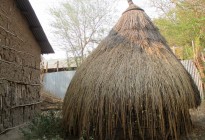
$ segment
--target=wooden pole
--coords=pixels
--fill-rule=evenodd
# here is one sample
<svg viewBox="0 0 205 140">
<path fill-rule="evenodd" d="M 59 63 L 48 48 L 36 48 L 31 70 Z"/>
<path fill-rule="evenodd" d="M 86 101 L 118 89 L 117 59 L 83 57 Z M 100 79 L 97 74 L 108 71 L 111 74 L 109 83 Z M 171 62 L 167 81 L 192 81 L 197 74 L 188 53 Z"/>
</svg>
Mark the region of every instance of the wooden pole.
<svg viewBox="0 0 205 140">
<path fill-rule="evenodd" d="M 48 71 L 48 61 L 46 64 L 46 74 Z"/>
<path fill-rule="evenodd" d="M 201 52 L 201 54 L 203 62 L 205 62 L 205 60 L 203 52 Z"/>
<path fill-rule="evenodd" d="M 57 73 L 59 69 L 59 61 L 57 61 Z"/>
<path fill-rule="evenodd" d="M 203 61 L 200 55 L 199 49 L 196 47 L 200 47 L 199 46 L 195 46 L 195 44 L 193 40 L 192 39 L 192 44 L 194 55 L 194 61 L 200 73 L 201 78 L 204 79 L 205 75 L 204 72 Z"/>
<path fill-rule="evenodd" d="M 193 39 L 192 42 L 193 54 L 194 60 L 195 58 L 195 45 Z"/>
</svg>

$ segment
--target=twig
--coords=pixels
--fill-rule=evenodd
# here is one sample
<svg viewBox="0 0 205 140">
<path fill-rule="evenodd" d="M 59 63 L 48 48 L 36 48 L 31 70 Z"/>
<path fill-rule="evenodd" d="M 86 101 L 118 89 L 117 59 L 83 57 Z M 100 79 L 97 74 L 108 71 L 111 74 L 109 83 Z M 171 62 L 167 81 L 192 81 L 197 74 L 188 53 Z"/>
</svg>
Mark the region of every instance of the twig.
<svg viewBox="0 0 205 140">
<path fill-rule="evenodd" d="M 6 14 L 8 13 L 4 10 L 2 10 L 4 9 L 0 7 L 0 10 L 4 12 Z"/>
<path fill-rule="evenodd" d="M 0 28 L 4 30 L 6 32 L 14 36 L 17 36 L 15 34 L 9 31 L 2 26 L 0 24 Z"/>
<path fill-rule="evenodd" d="M 1 105 L 0 103 L 0 108 L 2 111 L 3 107 L 3 97 L 1 95 L 0 98 L 1 96 L 0 101 Z"/>
<path fill-rule="evenodd" d="M 56 107 L 57 108 L 53 107 L 54 108 L 50 107 L 52 108 L 42 108 L 41 111 L 51 111 L 49 110 L 58 111 L 63 109 L 59 107 L 60 108 Z"/>
<path fill-rule="evenodd" d="M 11 50 L 16 51 L 16 52 L 25 54 L 29 55 L 33 57 L 35 57 L 35 56 L 29 53 L 17 50 L 13 48 L 7 47 L 9 46 L 1 45 L 0 46 L 0 47 Z"/>
<path fill-rule="evenodd" d="M 6 63 L 20 66 L 29 68 L 37 70 L 41 70 L 30 66 L 25 66 L 12 62 L 0 59 L 0 61 Z"/>
<path fill-rule="evenodd" d="M 0 135 L 1 135 L 8 131 L 25 125 L 27 124 L 25 123 L 14 127 L 8 128 L 1 132 Z"/>
<path fill-rule="evenodd" d="M 27 104 L 16 106 L 10 108 L 12 109 L 20 107 L 30 106 L 35 105 L 42 103 L 42 101 L 39 101 L 39 102 Z"/>
<path fill-rule="evenodd" d="M 0 14 L 7 18 L 8 19 L 10 18 L 1 12 L 0 13 Z"/>
<path fill-rule="evenodd" d="M 0 28 L 4 30 L 6 32 L 14 36 L 15 37 L 16 37 L 23 42 L 24 42 L 23 39 L 20 38 L 20 37 L 6 29 L 2 26 L 0 26 Z"/>
<path fill-rule="evenodd" d="M 0 78 L 0 80 L 6 80 L 7 81 L 16 83 L 26 85 L 37 86 L 41 86 L 41 84 L 33 84 L 25 83 L 21 81 L 14 81 L 4 78 Z"/>
</svg>

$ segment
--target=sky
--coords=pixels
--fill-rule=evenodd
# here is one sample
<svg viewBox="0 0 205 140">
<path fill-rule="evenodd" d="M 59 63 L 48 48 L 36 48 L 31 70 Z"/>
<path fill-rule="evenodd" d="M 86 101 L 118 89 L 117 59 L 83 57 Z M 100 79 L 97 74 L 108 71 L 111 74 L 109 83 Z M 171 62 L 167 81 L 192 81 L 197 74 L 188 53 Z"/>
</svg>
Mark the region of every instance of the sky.
<svg viewBox="0 0 205 140">
<path fill-rule="evenodd" d="M 49 9 L 52 8 L 58 8 L 61 2 L 66 1 L 64 0 L 29 0 L 38 18 L 49 41 L 55 52 L 55 54 L 44 54 L 43 56 L 46 60 L 53 59 L 65 59 L 66 57 L 66 53 L 60 49 L 60 45 L 59 47 L 56 42 L 52 41 L 54 40 L 54 35 L 52 31 L 52 28 L 50 24 L 52 23 L 52 17 L 49 12 Z M 143 9 L 144 9 L 147 14 L 152 18 L 156 17 L 158 16 L 156 10 L 146 4 L 147 0 L 133 0 L 133 2 Z M 127 9 L 128 5 L 127 0 L 119 0 L 119 2 L 117 6 L 118 8 L 118 12 L 117 14 L 119 18 L 123 12 Z"/>
</svg>

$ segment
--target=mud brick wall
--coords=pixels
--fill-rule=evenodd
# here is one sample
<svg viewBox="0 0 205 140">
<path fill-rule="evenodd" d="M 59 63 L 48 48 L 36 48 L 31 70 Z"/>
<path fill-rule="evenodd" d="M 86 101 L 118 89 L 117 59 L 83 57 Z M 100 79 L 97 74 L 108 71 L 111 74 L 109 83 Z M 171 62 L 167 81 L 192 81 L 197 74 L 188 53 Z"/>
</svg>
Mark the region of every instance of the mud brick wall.
<svg viewBox="0 0 205 140">
<path fill-rule="evenodd" d="M 15 0 L 0 0 L 0 133 L 9 128 L 17 126 L 32 119 L 35 114 L 40 111 L 40 104 L 39 106 L 40 98 L 40 57 L 41 51 L 39 46 L 33 35 L 25 18 L 20 12 L 21 11 L 17 8 Z"/>
</svg>

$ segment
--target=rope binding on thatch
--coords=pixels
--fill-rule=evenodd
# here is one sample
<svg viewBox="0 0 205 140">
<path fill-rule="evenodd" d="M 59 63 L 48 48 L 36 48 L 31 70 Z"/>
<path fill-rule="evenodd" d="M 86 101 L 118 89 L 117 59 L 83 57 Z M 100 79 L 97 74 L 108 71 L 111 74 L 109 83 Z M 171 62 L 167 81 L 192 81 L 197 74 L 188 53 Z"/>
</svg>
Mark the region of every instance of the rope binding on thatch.
<svg viewBox="0 0 205 140">
<path fill-rule="evenodd" d="M 134 8 L 127 9 L 124 13 L 123 11 L 123 14 L 129 11 L 134 10 L 139 10 L 144 11 L 144 10 L 138 7 L 134 7 Z"/>
</svg>

